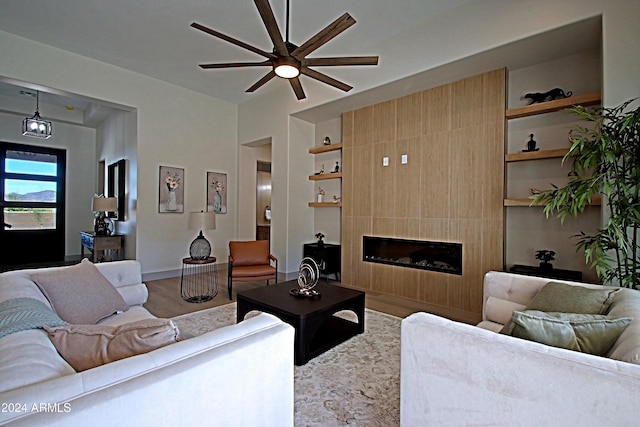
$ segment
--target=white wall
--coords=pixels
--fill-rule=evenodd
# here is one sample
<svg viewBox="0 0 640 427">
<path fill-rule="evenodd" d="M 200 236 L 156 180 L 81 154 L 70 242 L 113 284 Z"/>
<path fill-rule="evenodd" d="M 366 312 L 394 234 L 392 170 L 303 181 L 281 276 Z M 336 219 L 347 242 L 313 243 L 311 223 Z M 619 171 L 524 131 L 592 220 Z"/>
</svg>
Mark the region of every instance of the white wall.
<svg viewBox="0 0 640 427">
<path fill-rule="evenodd" d="M 188 247 L 194 236 L 187 228 L 187 212 L 199 210 L 205 205 L 206 189 L 206 171 L 228 171 L 228 185 L 234 189 L 237 184 L 237 106 L 116 67 L 0 31 L 0 76 L 28 82 L 137 109 L 137 165 L 131 165 L 129 177 L 137 188 L 129 190 L 130 213 L 136 216 L 136 254 L 142 265 L 142 273 L 176 274 L 181 267 L 181 259 L 188 255 Z M 185 171 L 185 214 L 158 214 L 158 169 L 160 165 L 183 167 Z M 226 243 L 235 236 L 237 212 L 237 197 L 231 192 L 227 201 L 230 214 L 217 217 L 217 229 L 207 235 L 214 248 L 214 255 L 220 259 L 226 259 Z M 81 209 L 88 204 L 95 185 L 94 179 L 76 202 L 69 199 L 70 207 Z M 73 167 L 87 167 L 95 177 L 95 146 L 83 162 L 74 162 Z M 88 228 L 92 218 L 90 214 L 88 220 L 80 216 L 77 220 Z M 206 124 L 207 133 L 202 132 L 202 124 Z"/>
<path fill-rule="evenodd" d="M 91 209 L 91 201 L 94 194 L 96 170 L 95 158 L 96 148 L 96 133 L 94 129 L 63 123 L 53 123 L 52 137 L 46 140 L 21 135 L 22 123 L 24 117 L 0 112 L 0 140 L 7 142 L 38 146 L 43 146 L 66 150 L 66 182 L 65 195 L 66 199 L 65 242 L 65 257 L 80 255 L 80 231 L 93 230 L 93 215 Z"/>
</svg>

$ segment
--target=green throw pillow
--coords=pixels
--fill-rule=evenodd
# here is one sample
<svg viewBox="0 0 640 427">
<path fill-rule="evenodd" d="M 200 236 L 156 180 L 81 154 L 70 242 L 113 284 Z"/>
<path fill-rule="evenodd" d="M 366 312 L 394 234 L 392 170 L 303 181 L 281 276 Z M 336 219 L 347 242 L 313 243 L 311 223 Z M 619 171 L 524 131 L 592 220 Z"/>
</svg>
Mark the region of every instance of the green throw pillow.
<svg viewBox="0 0 640 427">
<path fill-rule="evenodd" d="M 588 314 L 543 312 L 532 310 L 527 310 L 522 312 L 514 311 L 510 324 L 510 330 L 505 330 L 504 333 L 516 337 L 552 346 L 602 356 L 606 354 L 633 319 L 628 317 L 620 318 L 610 318 L 604 315 Z"/>
<path fill-rule="evenodd" d="M 526 310 L 537 310 L 547 312 L 576 313 L 589 314 L 606 314 L 615 294 L 620 289 L 614 288 L 608 288 L 596 289 L 579 286 L 570 285 L 556 282 L 549 282 L 542 288 L 526 308 Z"/>
</svg>

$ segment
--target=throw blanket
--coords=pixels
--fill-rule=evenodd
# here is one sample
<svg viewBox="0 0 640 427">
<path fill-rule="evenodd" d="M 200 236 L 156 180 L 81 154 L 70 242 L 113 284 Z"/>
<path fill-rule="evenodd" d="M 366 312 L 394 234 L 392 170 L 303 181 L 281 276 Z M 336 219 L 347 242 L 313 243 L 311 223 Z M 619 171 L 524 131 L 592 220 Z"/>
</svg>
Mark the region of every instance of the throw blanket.
<svg viewBox="0 0 640 427">
<path fill-rule="evenodd" d="M 0 338 L 13 333 L 25 330 L 41 328 L 46 325 L 51 327 L 67 325 L 52 309 L 42 302 L 32 298 L 16 298 L 0 302 Z"/>
</svg>

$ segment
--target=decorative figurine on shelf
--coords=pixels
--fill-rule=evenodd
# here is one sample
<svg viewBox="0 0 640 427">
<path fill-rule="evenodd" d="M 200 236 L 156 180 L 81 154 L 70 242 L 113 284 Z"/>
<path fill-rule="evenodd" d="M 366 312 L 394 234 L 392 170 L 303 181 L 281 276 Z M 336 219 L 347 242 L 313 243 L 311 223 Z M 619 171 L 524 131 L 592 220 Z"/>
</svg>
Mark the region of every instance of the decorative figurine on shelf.
<svg viewBox="0 0 640 427">
<path fill-rule="evenodd" d="M 320 171 L 315 173 L 315 175 L 319 175 L 324 174 L 325 171 L 325 167 L 323 163 Z"/>
<path fill-rule="evenodd" d="M 335 195 L 333 196 L 334 202 L 335 203 L 339 203 L 341 200 L 341 196 Z"/>
<path fill-rule="evenodd" d="M 326 136 L 323 141 L 323 144 L 326 145 L 330 145 L 331 143 L 330 137 L 328 136 Z"/>
<path fill-rule="evenodd" d="M 321 188 L 323 187 L 319 187 L 319 191 L 317 195 L 317 201 L 318 203 L 322 203 L 323 202 L 323 198 L 325 194 L 325 191 Z"/>
<path fill-rule="evenodd" d="M 530 134 L 530 139 L 527 143 L 527 149 L 521 150 L 524 152 L 530 152 L 537 151 L 540 149 L 536 147 L 537 142 L 532 138 L 534 138 L 534 134 Z"/>
<path fill-rule="evenodd" d="M 566 94 L 561 88 L 555 88 L 547 92 L 543 93 L 535 92 L 537 93 L 527 93 L 524 97 L 526 100 L 527 98 L 531 100 L 530 105 L 534 103 L 539 103 L 553 100 L 558 99 L 568 98 L 572 95 L 572 91 L 568 91 Z"/>
<path fill-rule="evenodd" d="M 338 173 L 340 170 L 339 161 L 336 161 L 336 164 L 334 170 L 333 169 L 332 173 Z"/>
<path fill-rule="evenodd" d="M 553 265 L 549 262 L 554 260 L 556 252 L 552 250 L 538 250 L 535 254 L 535 258 L 543 262 L 538 265 L 542 269 L 549 270 L 553 268 Z"/>
</svg>

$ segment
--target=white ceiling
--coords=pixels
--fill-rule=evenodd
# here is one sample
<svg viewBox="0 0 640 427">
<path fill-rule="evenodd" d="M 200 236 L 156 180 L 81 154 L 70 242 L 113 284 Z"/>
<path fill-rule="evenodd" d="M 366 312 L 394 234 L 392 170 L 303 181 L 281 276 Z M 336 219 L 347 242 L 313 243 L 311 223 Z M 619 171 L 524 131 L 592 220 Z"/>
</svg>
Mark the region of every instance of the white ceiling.
<svg viewBox="0 0 640 427">
<path fill-rule="evenodd" d="M 197 22 L 267 51 L 273 48 L 253 0 L 217 0 L 213 1 L 191 0 L 2 0 L 0 19 L 1 30 L 111 64 L 238 104 L 257 96 L 244 92 L 267 72 L 264 67 L 227 70 L 203 70 L 198 67 L 199 63 L 249 61 L 264 60 L 260 56 L 192 28 L 189 24 Z M 376 45 L 405 29 L 470 1 L 465 0 L 290 0 L 290 41 L 300 45 L 344 13 L 349 12 L 358 22 L 309 56 L 377 55 Z M 285 31 L 285 0 L 271 0 L 271 5 L 283 35 Z M 322 71 L 338 79 L 352 75 L 340 71 L 346 67 L 325 67 Z M 286 82 L 274 79 L 255 93 L 262 93 Z M 376 74 L 375 67 L 363 66 L 362 72 Z M 304 75 L 301 79 L 303 85 L 310 80 Z M 356 87 L 358 81 L 345 81 Z"/>
<path fill-rule="evenodd" d="M 0 30 L 114 65 L 237 104 L 248 101 L 266 92 L 289 84 L 275 78 L 251 95 L 244 92 L 267 72 L 264 67 L 220 70 L 201 70 L 198 63 L 255 61 L 264 59 L 258 55 L 190 27 L 191 22 L 197 22 L 267 51 L 273 48 L 253 0 L 55 0 L 1 0 Z M 591 19 L 487 51 L 479 55 L 429 70 L 416 70 L 417 74 L 401 79 L 385 73 L 384 66 L 340 67 L 318 67 L 320 71 L 355 87 L 349 94 L 327 86 L 337 94 L 334 101 L 296 113 L 301 118 L 317 123 L 354 108 L 421 90 L 426 83 L 431 86 L 503 66 L 513 69 L 599 46 L 601 23 L 599 19 Z M 380 64 L 385 62 L 384 48 L 400 33 L 434 19 L 466 3 L 478 0 L 320 0 L 291 0 L 290 41 L 300 45 L 344 13 L 349 12 L 358 22 L 309 56 L 309 57 L 367 55 L 380 55 Z M 85 109 L 91 101 L 50 89 L 48 94 L 41 94 L 40 102 Z M 285 34 L 285 0 L 269 0 L 281 30 Z M 395 61 L 412 63 L 416 52 L 406 51 L 400 46 L 392 51 Z M 22 88 L 0 83 L 0 95 L 15 96 Z M 302 87 L 321 84 L 301 76 Z M 404 62 L 401 55 L 410 55 Z M 429 72 L 428 80 L 421 76 Z"/>
</svg>

